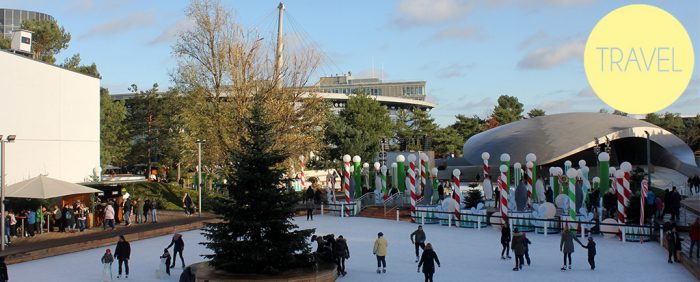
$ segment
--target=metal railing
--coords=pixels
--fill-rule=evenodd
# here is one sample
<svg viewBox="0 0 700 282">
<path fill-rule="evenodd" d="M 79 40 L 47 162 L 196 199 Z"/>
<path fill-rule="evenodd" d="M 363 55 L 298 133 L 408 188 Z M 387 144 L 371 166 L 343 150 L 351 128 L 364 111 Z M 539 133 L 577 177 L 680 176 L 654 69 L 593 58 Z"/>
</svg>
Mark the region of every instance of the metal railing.
<svg viewBox="0 0 700 282">
<path fill-rule="evenodd" d="M 398 207 L 402 202 L 402 193 L 398 192 L 385 199 L 383 203 L 384 209 L 384 216 L 385 216 L 390 212 Z"/>
</svg>

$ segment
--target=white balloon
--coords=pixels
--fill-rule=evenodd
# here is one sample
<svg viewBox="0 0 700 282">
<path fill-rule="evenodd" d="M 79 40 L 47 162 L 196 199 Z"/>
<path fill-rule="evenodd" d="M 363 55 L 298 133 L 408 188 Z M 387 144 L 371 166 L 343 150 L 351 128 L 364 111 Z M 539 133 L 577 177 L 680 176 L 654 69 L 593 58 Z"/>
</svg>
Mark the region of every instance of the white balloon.
<svg viewBox="0 0 700 282">
<path fill-rule="evenodd" d="M 360 157 L 356 155 L 356 157 L 355 155 L 352 159 L 353 162 L 357 163 L 361 162 L 361 158 Z"/>
<path fill-rule="evenodd" d="M 610 160 L 610 155 L 608 154 L 609 153 L 603 152 L 598 155 L 598 157 L 599 161 L 603 162 L 604 161 L 606 162 Z"/>
<path fill-rule="evenodd" d="M 500 156 L 500 160 L 506 162 L 506 161 L 510 161 L 510 155 L 506 153 L 505 153 Z"/>
<path fill-rule="evenodd" d="M 481 156 L 482 156 L 482 159 L 488 160 L 490 158 L 490 154 L 487 152 L 483 152 Z"/>
<path fill-rule="evenodd" d="M 343 161 L 345 162 L 349 162 L 351 161 L 351 157 L 350 156 L 346 154 L 346 155 L 343 156 Z"/>
<path fill-rule="evenodd" d="M 400 155 L 397 156 L 396 161 L 397 162 L 403 162 L 405 161 L 405 157 L 404 156 L 400 154 Z"/>
<path fill-rule="evenodd" d="M 506 172 L 508 171 L 508 167 L 505 165 L 501 165 L 499 168 L 500 171 L 502 172 Z"/>
<path fill-rule="evenodd" d="M 531 162 L 535 162 L 536 160 L 536 155 L 532 153 L 530 153 L 526 155 L 526 161 Z"/>
<path fill-rule="evenodd" d="M 461 175 L 461 171 L 459 169 L 455 169 L 453 170 L 453 174 L 455 177 L 459 177 Z"/>
<path fill-rule="evenodd" d="M 417 158 L 416 157 L 414 154 L 410 154 L 409 156 L 408 154 L 407 160 L 410 162 L 415 162 Z"/>
</svg>

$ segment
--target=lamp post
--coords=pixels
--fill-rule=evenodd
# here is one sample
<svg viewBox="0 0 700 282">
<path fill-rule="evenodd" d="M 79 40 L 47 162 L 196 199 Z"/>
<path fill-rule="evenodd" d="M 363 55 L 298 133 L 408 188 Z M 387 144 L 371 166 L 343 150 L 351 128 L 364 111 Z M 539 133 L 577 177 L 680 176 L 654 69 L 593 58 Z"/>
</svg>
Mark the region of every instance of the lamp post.
<svg viewBox="0 0 700 282">
<path fill-rule="evenodd" d="M 198 174 L 198 187 L 197 185 L 198 191 L 198 216 L 201 217 L 202 201 L 202 173 L 201 152 L 201 148 L 202 144 L 206 143 L 206 140 L 203 140 L 197 139 L 195 143 L 198 145 L 198 168 L 197 166 Z"/>
<path fill-rule="evenodd" d="M 651 172 L 650 145 L 650 136 L 649 132 L 645 130 L 644 132 L 646 135 L 647 139 L 646 146 L 647 168 L 647 181 L 650 188 L 651 186 Z M 646 195 L 642 195 L 643 198 Z"/>
<path fill-rule="evenodd" d="M 2 135 L 0 135 L 0 189 L 1 187 L 0 196 L 0 214 L 2 214 L 2 221 L 0 224 L 0 235 L 2 239 L 0 239 L 0 250 L 5 250 L 6 237 L 5 236 L 6 229 L 5 222 L 5 202 L 6 184 L 5 161 L 5 143 L 11 143 L 15 141 L 16 137 L 15 135 L 9 135 L 4 141 Z"/>
</svg>

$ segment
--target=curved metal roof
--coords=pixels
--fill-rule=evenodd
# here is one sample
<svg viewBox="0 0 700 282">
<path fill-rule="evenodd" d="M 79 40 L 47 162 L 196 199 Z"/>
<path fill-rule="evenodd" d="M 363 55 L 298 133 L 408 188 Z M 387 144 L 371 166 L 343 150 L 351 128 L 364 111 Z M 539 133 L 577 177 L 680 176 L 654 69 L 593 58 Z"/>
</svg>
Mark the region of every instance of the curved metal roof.
<svg viewBox="0 0 700 282">
<path fill-rule="evenodd" d="M 671 133 L 653 124 L 633 118 L 603 113 L 563 113 L 527 119 L 511 123 L 488 130 L 473 136 L 466 141 L 463 148 L 464 158 L 470 165 L 477 165 L 482 163 L 481 152 L 489 152 L 491 156 L 490 163 L 497 163 L 501 154 L 506 153 L 510 154 L 512 159 L 524 159 L 528 153 L 536 153 L 538 164 L 545 164 L 559 160 L 576 153 L 594 147 L 596 137 L 603 143 L 606 137 L 611 141 L 629 137 L 646 138 L 645 131 L 649 132 L 651 141 L 661 146 L 675 160 L 671 163 L 663 164 L 656 164 L 687 173 L 698 173 L 693 153 L 686 143 Z"/>
</svg>

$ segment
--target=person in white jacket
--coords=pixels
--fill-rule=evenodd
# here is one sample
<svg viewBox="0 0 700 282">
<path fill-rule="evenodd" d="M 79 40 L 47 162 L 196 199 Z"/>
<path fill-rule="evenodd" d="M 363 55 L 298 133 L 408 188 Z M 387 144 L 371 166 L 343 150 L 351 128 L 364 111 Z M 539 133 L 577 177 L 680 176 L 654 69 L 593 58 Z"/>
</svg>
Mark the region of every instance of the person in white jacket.
<svg viewBox="0 0 700 282">
<path fill-rule="evenodd" d="M 104 219 L 103 230 L 106 230 L 108 224 L 110 226 L 113 231 L 115 228 L 115 212 L 111 202 L 112 201 L 108 201 L 107 205 L 106 205 L 104 213 L 105 213 Z"/>
</svg>

